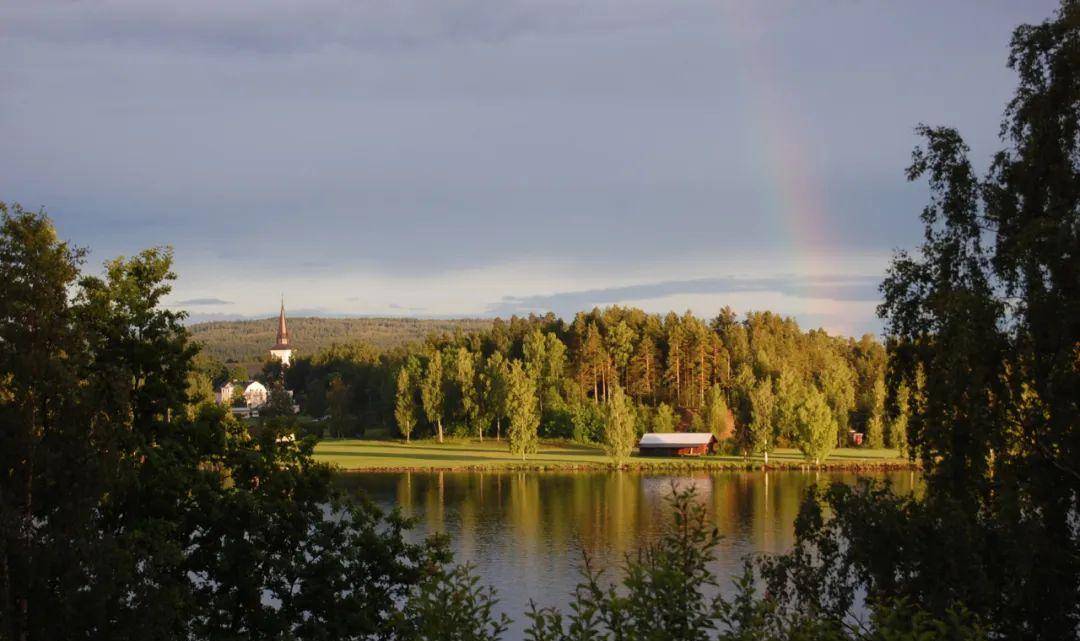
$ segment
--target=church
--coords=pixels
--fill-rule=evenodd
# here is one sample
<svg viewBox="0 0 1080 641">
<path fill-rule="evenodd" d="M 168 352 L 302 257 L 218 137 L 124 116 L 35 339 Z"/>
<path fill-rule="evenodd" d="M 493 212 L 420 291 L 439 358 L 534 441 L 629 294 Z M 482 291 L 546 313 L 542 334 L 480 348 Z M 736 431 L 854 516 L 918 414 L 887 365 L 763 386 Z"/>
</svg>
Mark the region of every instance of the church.
<svg viewBox="0 0 1080 641">
<path fill-rule="evenodd" d="M 239 407 L 233 408 L 234 413 L 247 414 L 265 404 L 269 397 L 269 392 L 266 386 L 258 381 L 228 381 L 218 390 L 217 399 L 220 404 L 230 405 L 237 389 L 241 389 L 245 407 Z M 269 352 L 270 358 L 279 360 L 285 368 L 290 365 L 293 352 L 286 323 L 284 304 L 282 300 L 279 316 L 276 342 Z"/>
<path fill-rule="evenodd" d="M 270 350 L 270 356 L 282 362 L 282 365 L 287 367 L 291 364 L 292 348 L 290 347 L 289 336 L 286 324 L 284 305 L 282 300 L 279 317 L 276 343 Z"/>
</svg>

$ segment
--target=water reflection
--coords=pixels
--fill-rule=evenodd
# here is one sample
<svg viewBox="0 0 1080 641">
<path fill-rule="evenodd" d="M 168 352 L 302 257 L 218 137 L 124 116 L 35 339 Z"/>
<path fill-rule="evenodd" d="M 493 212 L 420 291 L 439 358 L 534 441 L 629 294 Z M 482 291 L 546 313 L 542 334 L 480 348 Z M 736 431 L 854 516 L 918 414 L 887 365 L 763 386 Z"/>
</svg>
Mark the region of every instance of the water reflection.
<svg viewBox="0 0 1080 641">
<path fill-rule="evenodd" d="M 691 473 L 677 476 L 628 472 L 461 472 L 343 474 L 341 482 L 352 491 L 362 492 L 387 509 L 398 505 L 404 514 L 418 518 L 418 535 L 439 532 L 449 533 L 457 560 L 474 562 L 483 580 L 498 590 L 503 608 L 517 623 L 509 638 L 519 638 L 522 615 L 530 599 L 541 605 L 564 605 L 576 582 L 584 549 L 603 567 L 617 568 L 624 555 L 656 537 L 671 515 L 667 501 L 673 484 L 693 486 L 723 538 L 716 570 L 722 579 L 738 573 L 747 554 L 783 552 L 792 545 L 794 520 L 804 493 L 810 486 L 838 481 L 852 484 L 860 478 L 888 479 L 900 494 L 917 490 L 918 478 L 907 472 L 868 474 L 841 473 L 757 472 Z"/>
</svg>

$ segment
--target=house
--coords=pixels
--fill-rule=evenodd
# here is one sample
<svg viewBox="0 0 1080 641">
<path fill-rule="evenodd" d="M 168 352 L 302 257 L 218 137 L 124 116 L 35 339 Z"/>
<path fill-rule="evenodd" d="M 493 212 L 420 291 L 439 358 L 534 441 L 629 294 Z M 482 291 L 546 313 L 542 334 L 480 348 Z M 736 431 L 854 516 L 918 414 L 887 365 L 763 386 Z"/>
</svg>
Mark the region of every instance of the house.
<svg viewBox="0 0 1080 641">
<path fill-rule="evenodd" d="M 267 388 L 261 383 L 257 381 L 243 382 L 231 381 L 224 384 L 220 389 L 217 395 L 217 399 L 220 404 L 230 405 L 237 389 L 243 389 L 242 394 L 247 408 L 256 408 L 261 406 L 267 402 L 269 395 Z"/>
<path fill-rule="evenodd" d="M 699 456 L 714 452 L 718 444 L 716 437 L 710 433 L 646 433 L 641 439 L 638 445 L 640 456 Z"/>
<path fill-rule="evenodd" d="M 222 385 L 215 394 L 217 403 L 223 405 L 230 405 L 233 397 L 237 388 L 243 389 L 240 382 L 229 381 Z"/>
</svg>

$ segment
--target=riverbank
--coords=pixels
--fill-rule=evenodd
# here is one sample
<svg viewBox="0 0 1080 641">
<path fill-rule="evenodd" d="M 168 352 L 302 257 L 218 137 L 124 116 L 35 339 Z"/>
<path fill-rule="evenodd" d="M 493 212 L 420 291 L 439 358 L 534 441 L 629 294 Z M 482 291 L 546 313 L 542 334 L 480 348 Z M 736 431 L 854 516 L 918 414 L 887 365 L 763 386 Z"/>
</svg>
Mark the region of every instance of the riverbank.
<svg viewBox="0 0 1080 641">
<path fill-rule="evenodd" d="M 440 444 L 432 440 L 414 441 L 410 443 L 390 440 L 327 439 L 318 443 L 315 450 L 315 458 L 346 471 L 473 471 L 496 470 L 522 471 L 569 470 L 609 470 L 617 467 L 601 448 L 574 443 L 542 441 L 538 452 L 524 460 L 509 453 L 506 442 L 462 440 L 449 441 Z M 906 470 L 914 468 L 913 464 L 893 449 L 842 448 L 835 450 L 819 467 L 807 463 L 797 449 L 780 449 L 770 454 L 768 470 Z M 762 469 L 765 463 L 761 457 L 746 459 L 740 456 L 715 456 L 688 458 L 639 457 L 634 455 L 620 468 L 640 471 L 689 470 L 739 470 Z"/>
</svg>

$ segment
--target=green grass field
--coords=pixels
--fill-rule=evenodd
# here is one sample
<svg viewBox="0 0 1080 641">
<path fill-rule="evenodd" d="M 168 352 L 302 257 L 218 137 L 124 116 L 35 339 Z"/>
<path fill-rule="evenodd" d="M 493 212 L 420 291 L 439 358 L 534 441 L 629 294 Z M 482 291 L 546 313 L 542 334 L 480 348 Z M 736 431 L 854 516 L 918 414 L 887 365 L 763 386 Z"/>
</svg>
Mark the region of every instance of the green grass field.
<svg viewBox="0 0 1080 641">
<path fill-rule="evenodd" d="M 386 440 L 327 439 L 317 444 L 315 451 L 315 459 L 352 471 L 448 469 L 604 469 L 612 466 L 612 460 L 599 448 L 572 443 L 542 442 L 538 452 L 524 460 L 509 453 L 507 443 L 487 440 L 483 442 L 454 440 L 439 444 L 431 439 L 408 443 Z M 761 457 L 746 460 L 739 456 L 719 456 L 676 458 L 639 457 L 635 455 L 626 463 L 628 467 L 642 469 L 660 469 L 676 467 L 742 469 L 762 466 Z M 835 450 L 822 465 L 828 468 L 863 468 L 908 467 L 908 460 L 899 457 L 895 450 L 879 450 L 846 448 Z M 801 468 L 807 464 L 795 449 L 781 449 L 770 454 L 769 466 L 779 468 Z"/>
</svg>

